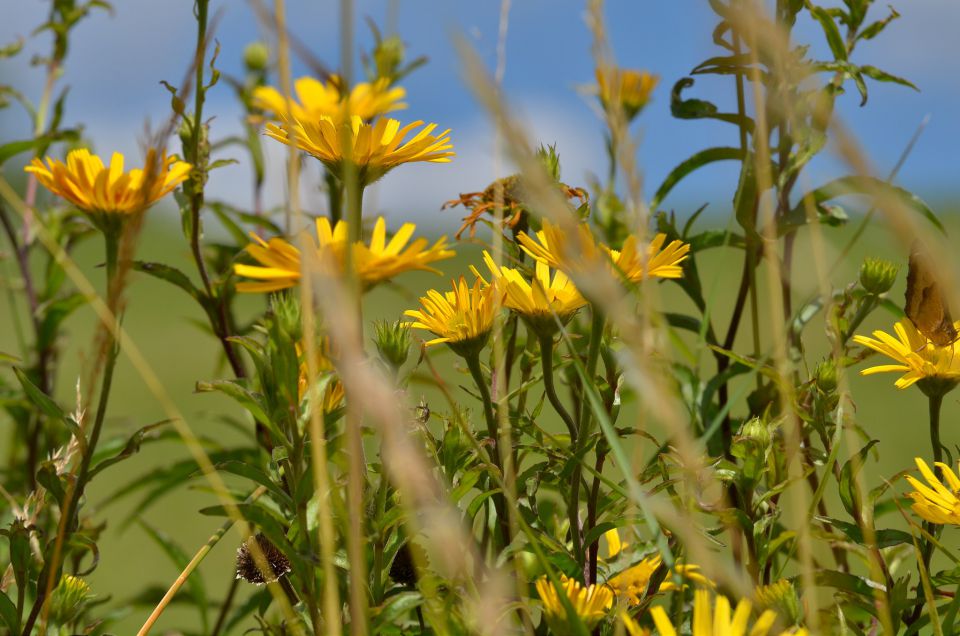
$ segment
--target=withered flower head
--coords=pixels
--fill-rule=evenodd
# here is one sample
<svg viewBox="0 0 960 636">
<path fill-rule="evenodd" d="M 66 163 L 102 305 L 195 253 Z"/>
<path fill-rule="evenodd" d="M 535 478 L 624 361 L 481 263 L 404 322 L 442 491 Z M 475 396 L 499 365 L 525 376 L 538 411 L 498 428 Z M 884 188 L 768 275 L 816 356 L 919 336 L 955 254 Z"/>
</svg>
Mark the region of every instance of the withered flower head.
<svg viewBox="0 0 960 636">
<path fill-rule="evenodd" d="M 469 229 L 471 238 L 475 235 L 476 225 L 486 213 L 494 214 L 499 200 L 503 210 L 503 225 L 516 232 L 527 229 L 526 218 L 529 210 L 525 202 L 525 196 L 521 175 L 515 174 L 494 181 L 481 192 L 461 193 L 459 197 L 443 203 L 443 209 L 462 205 L 471 212 L 463 218 L 463 222 L 455 236 L 459 240 L 463 232 Z M 569 200 L 578 200 L 577 206 L 587 203 L 588 195 L 584 189 L 557 182 L 560 192 Z"/>
<path fill-rule="evenodd" d="M 236 570 L 236 578 L 241 579 L 256 585 L 261 585 L 274 582 L 291 571 L 291 564 L 287 557 L 266 537 L 262 533 L 258 533 L 248 539 L 237 549 Z M 255 540 L 271 572 L 265 574 L 258 565 L 252 547 Z"/>
</svg>

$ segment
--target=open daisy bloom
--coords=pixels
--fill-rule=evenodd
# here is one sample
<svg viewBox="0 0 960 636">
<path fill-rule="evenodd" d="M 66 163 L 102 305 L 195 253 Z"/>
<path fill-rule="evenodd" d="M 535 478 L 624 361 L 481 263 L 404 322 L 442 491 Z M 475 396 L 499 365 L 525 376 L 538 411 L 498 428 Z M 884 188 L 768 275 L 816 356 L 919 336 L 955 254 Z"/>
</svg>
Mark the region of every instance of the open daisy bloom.
<svg viewBox="0 0 960 636">
<path fill-rule="evenodd" d="M 597 83 L 598 95 L 603 106 L 608 111 L 613 107 L 619 106 L 622 110 L 627 121 L 634 119 L 648 103 L 651 95 L 659 81 L 659 76 L 645 71 L 610 67 L 605 69 L 597 68 L 595 72 Z"/>
<path fill-rule="evenodd" d="M 376 181 L 393 168 L 404 163 L 419 162 L 448 163 L 454 155 L 448 129 L 435 136 L 436 124 L 417 121 L 402 127 L 397 119 L 382 118 L 371 124 L 356 116 L 352 116 L 350 122 L 341 123 L 328 115 L 313 119 L 296 119 L 266 124 L 266 134 L 284 144 L 296 147 L 319 159 L 337 178 L 342 180 L 345 162 L 350 161 L 356 166 L 359 183 L 364 186 Z"/>
<path fill-rule="evenodd" d="M 507 267 L 498 267 L 486 249 L 483 253 L 485 263 L 492 275 L 495 282 L 503 292 L 503 305 L 519 314 L 534 326 L 538 332 L 553 333 L 556 329 L 555 316 L 564 322 L 587 303 L 568 276 L 560 271 L 556 271 L 551 279 L 549 266 L 541 261 L 535 261 L 535 276 L 529 282 L 519 270 Z M 476 268 L 470 266 L 474 273 L 486 283 Z"/>
<path fill-rule="evenodd" d="M 709 591 L 703 589 L 695 591 L 693 617 L 691 624 L 691 636 L 767 636 L 776 618 L 776 614 L 770 610 L 764 611 L 748 631 L 752 604 L 747 600 L 741 600 L 731 614 L 731 607 L 727 597 L 717 596 L 715 607 L 712 607 Z M 660 606 L 655 606 L 650 609 L 650 613 L 656 627 L 659 636 L 676 636 L 680 632 L 672 624 L 665 610 Z"/>
<path fill-rule="evenodd" d="M 410 325 L 415 328 L 428 330 L 438 337 L 426 342 L 426 347 L 446 342 L 457 354 L 466 357 L 480 350 L 484 346 L 492 328 L 500 292 L 495 285 L 484 285 L 480 278 L 470 287 L 463 276 L 457 281 L 453 282 L 453 290 L 442 293 L 435 290 L 429 290 L 426 296 L 420 298 L 422 309 L 405 311 L 404 315 L 416 319 Z"/>
<path fill-rule="evenodd" d="M 613 594 L 608 588 L 596 584 L 585 587 L 576 580 L 562 576 L 561 581 L 562 592 L 568 599 L 574 611 L 588 629 L 592 629 L 606 614 L 613 604 Z M 535 586 L 544 606 L 544 613 L 553 631 L 559 634 L 566 633 L 564 629 L 569 623 L 566 610 L 554 585 L 544 576 L 536 581 Z"/>
<path fill-rule="evenodd" d="M 960 341 L 954 342 L 946 346 L 938 346 L 918 331 L 909 319 L 905 318 L 894 324 L 896 338 L 883 331 L 874 331 L 872 337 L 857 335 L 853 338 L 855 342 L 883 354 L 892 359 L 896 363 L 875 366 L 862 370 L 860 375 L 867 375 L 886 372 L 903 372 L 902 376 L 894 383 L 898 389 L 905 389 L 920 381 L 924 381 L 937 384 L 939 389 L 952 388 L 960 379 Z M 960 321 L 954 324 L 960 329 Z"/>
<path fill-rule="evenodd" d="M 76 149 L 68 154 L 65 163 L 46 156 L 46 164 L 36 157 L 24 168 L 25 172 L 35 175 L 39 183 L 55 194 L 67 200 L 81 210 L 95 217 L 103 215 L 130 215 L 142 212 L 171 191 L 188 177 L 192 166 L 172 156 L 164 155 L 158 159 L 156 150 L 152 149 L 148 151 L 144 169 L 134 169 L 124 173 L 124 156 L 120 153 L 113 153 L 110 165 L 106 167 L 99 156 L 90 153 L 88 149 Z"/>
<path fill-rule="evenodd" d="M 911 507 L 916 514 L 925 520 L 937 524 L 945 524 L 960 525 L 960 480 L 948 465 L 938 462 L 934 465 L 939 468 L 949 488 L 940 481 L 924 460 L 918 457 L 914 461 L 929 486 L 922 484 L 919 480 L 909 475 L 905 476 L 907 480 L 916 490 L 908 494 L 914 502 Z"/>
<path fill-rule="evenodd" d="M 349 95 L 344 95 L 343 82 L 339 76 L 333 74 L 326 83 L 311 77 L 301 77 L 294 82 L 294 93 L 289 100 L 274 87 L 262 86 L 253 90 L 253 105 L 278 119 L 317 120 L 326 116 L 342 121 L 348 114 L 368 121 L 386 113 L 405 108 L 406 104 L 402 102 L 406 94 L 404 88 L 392 86 L 385 77 L 373 83 L 359 83 L 350 90 Z"/>
<path fill-rule="evenodd" d="M 426 238 L 419 238 L 410 243 L 416 224 L 407 223 L 387 242 L 385 218 L 379 217 L 375 224 L 369 245 L 359 241 L 353 245 L 353 255 L 356 272 L 364 288 L 368 289 L 379 283 L 411 270 L 437 271 L 428 265 L 433 262 L 452 257 L 455 253 L 447 248 L 446 237 L 441 237 L 430 247 Z M 237 283 L 237 289 L 242 292 L 270 292 L 292 287 L 300 281 L 302 269 L 300 250 L 285 239 L 273 238 L 266 241 L 252 234 L 256 242 L 248 245 L 247 252 L 261 265 L 234 264 L 236 275 L 257 280 Z M 332 227 L 327 217 L 316 218 L 316 263 L 323 267 L 334 266 L 342 272 L 345 264 L 348 235 L 348 224 L 341 220 Z"/>
<path fill-rule="evenodd" d="M 666 234 L 658 233 L 642 254 L 638 247 L 638 239 L 634 234 L 628 237 L 620 250 L 614 250 L 596 240 L 586 223 L 579 224 L 574 240 L 559 226 L 544 219 L 542 229 L 533 237 L 523 232 L 517 237 L 522 249 L 535 259 L 568 273 L 588 272 L 590 268 L 598 267 L 602 263 L 613 266 L 615 274 L 634 284 L 645 278 L 680 278 L 682 274 L 681 262 L 689 256 L 690 246 L 677 239 L 665 246 Z"/>
</svg>

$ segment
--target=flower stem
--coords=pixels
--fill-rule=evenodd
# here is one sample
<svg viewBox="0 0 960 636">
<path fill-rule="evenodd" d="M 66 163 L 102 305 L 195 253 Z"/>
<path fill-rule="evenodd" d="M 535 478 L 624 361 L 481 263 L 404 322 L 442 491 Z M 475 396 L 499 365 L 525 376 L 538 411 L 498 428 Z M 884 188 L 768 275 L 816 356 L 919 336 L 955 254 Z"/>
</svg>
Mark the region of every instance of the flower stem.
<svg viewBox="0 0 960 636">
<path fill-rule="evenodd" d="M 571 447 L 575 446 L 577 439 L 577 427 L 572 417 L 563 404 L 556 392 L 554 378 L 553 355 L 553 341 L 551 336 L 539 336 L 539 344 L 541 352 L 541 359 L 543 370 L 543 381 L 546 395 L 549 401 L 566 426 L 570 436 Z"/>
<path fill-rule="evenodd" d="M 88 478 L 93 456 L 97 447 L 109 400 L 115 366 L 120 351 L 115 335 L 119 322 L 117 315 L 119 308 L 120 282 L 117 276 L 122 225 L 112 224 L 104 228 L 107 283 L 107 306 L 114 316 L 114 323 L 107 327 L 104 374 L 97 408 L 89 439 L 85 443 L 76 479 L 68 489 L 65 497 L 51 561 L 48 565 L 46 580 L 41 587 L 38 580 L 37 596 L 23 631 L 24 636 L 31 634 L 36 619 L 40 617 L 40 633 L 46 633 L 46 621 L 49 610 L 47 600 L 59 580 L 65 547 L 75 526 L 74 518 L 78 513 L 79 500 L 83 495 Z"/>
<path fill-rule="evenodd" d="M 928 393 L 930 434 L 933 456 L 935 462 L 934 471 L 937 479 L 942 479 L 942 470 L 936 463 L 942 462 L 942 452 L 943 448 L 940 439 L 940 420 L 941 408 L 944 394 L 939 391 Z M 923 566 L 919 573 L 919 577 L 930 576 L 930 568 L 935 542 L 931 539 L 924 539 L 921 553 Z M 923 581 L 918 581 L 916 605 L 911 616 L 906 622 L 910 626 L 920 618 L 924 604 Z M 925 520 L 923 525 L 925 532 L 932 537 L 937 537 L 942 526 Z"/>
<path fill-rule="evenodd" d="M 478 352 L 465 356 L 468 368 L 481 397 L 488 436 L 491 438 L 493 445 L 489 452 L 494 465 L 501 474 L 503 473 L 499 440 L 498 426 L 489 387 L 483 375 Z M 504 495 L 500 491 L 493 498 L 504 547 L 510 543 L 510 530 Z"/>
<path fill-rule="evenodd" d="M 583 553 L 581 533 L 579 527 L 579 506 L 582 469 L 581 463 L 584 453 L 585 444 L 590 432 L 591 421 L 589 401 L 586 397 L 586 387 L 583 387 L 576 429 L 574 435 L 575 440 L 574 449 L 575 456 L 581 459 L 574 464 L 571 476 L 570 518 L 572 526 L 571 531 L 574 537 L 574 553 L 584 572 L 584 580 L 589 579 L 589 568 Z M 596 305 L 592 305 L 592 313 L 591 332 L 584 375 L 585 381 L 592 382 L 595 377 L 606 322 L 604 314 Z"/>
</svg>

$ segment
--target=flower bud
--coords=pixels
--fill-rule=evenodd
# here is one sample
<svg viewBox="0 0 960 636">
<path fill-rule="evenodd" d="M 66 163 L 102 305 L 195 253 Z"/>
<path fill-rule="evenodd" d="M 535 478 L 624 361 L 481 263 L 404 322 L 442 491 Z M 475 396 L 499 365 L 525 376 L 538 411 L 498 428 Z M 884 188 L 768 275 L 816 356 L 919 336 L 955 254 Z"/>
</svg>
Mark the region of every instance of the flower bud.
<svg viewBox="0 0 960 636">
<path fill-rule="evenodd" d="M 899 269 L 896 265 L 880 258 L 870 258 L 865 259 L 860 269 L 859 279 L 861 284 L 865 290 L 872 294 L 877 295 L 887 292 L 893 285 L 896 279 Z"/>
<path fill-rule="evenodd" d="M 375 336 L 374 341 L 381 359 L 396 372 L 406 361 L 412 341 L 409 323 L 398 321 L 391 323 L 384 321 L 376 321 L 375 326 Z"/>
<path fill-rule="evenodd" d="M 81 578 L 65 573 L 61 578 L 51 597 L 50 610 L 50 616 L 53 623 L 57 625 L 64 625 L 74 620 L 83 611 L 88 600 L 93 597 L 89 585 Z"/>
<path fill-rule="evenodd" d="M 762 419 L 754 417 L 744 424 L 741 430 L 741 437 L 748 439 L 755 443 L 761 448 L 766 448 L 770 442 L 770 433 L 767 425 Z"/>
<path fill-rule="evenodd" d="M 560 180 L 561 171 L 559 155 L 556 151 L 556 145 L 545 146 L 541 145 L 536 152 L 537 157 L 545 168 L 548 174 L 556 181 Z"/>
<path fill-rule="evenodd" d="M 831 358 L 820 363 L 817 367 L 815 374 L 815 381 L 818 388 L 824 393 L 829 394 L 836 390 L 838 380 L 836 364 Z"/>
<path fill-rule="evenodd" d="M 802 616 L 799 598 L 793 584 L 784 578 L 765 586 L 761 586 L 756 589 L 757 600 L 765 608 L 775 610 L 791 623 L 796 625 L 800 620 Z"/>
<path fill-rule="evenodd" d="M 260 72 L 264 71 L 269 63 L 270 55 L 270 51 L 268 45 L 262 42 L 252 42 L 245 47 L 243 54 L 244 67 L 251 72 Z"/>
</svg>

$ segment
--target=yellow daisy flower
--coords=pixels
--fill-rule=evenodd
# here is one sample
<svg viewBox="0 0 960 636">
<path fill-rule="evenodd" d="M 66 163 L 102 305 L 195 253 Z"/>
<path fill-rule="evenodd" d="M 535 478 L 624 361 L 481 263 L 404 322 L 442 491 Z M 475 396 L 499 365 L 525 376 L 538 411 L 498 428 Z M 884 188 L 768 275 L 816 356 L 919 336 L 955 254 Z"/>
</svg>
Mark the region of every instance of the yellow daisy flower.
<svg viewBox="0 0 960 636">
<path fill-rule="evenodd" d="M 425 122 L 418 121 L 402 126 L 396 119 L 382 118 L 371 124 L 356 116 L 341 124 L 331 117 L 323 116 L 317 119 L 296 119 L 266 124 L 266 134 L 282 143 L 296 147 L 319 159 L 336 176 L 342 179 L 344 162 L 348 159 L 357 166 L 359 183 L 366 185 L 376 181 L 393 168 L 403 163 L 420 162 L 448 163 L 454 155 L 448 129 L 438 134 L 433 134 L 437 124 L 428 124 L 415 133 Z"/>
<path fill-rule="evenodd" d="M 660 565 L 662 560 L 659 554 L 645 559 L 608 579 L 607 584 L 617 596 L 625 600 L 631 605 L 638 605 L 646 591 L 653 574 Z M 671 580 L 672 573 L 678 575 L 682 578 L 701 586 L 713 588 L 714 584 L 701 573 L 698 565 L 675 564 L 672 572 L 655 592 L 664 592 L 677 589 L 677 585 Z"/>
<path fill-rule="evenodd" d="M 476 352 L 483 347 L 492 328 L 498 301 L 496 294 L 500 294 L 495 285 L 484 285 L 480 279 L 476 280 L 472 287 L 468 286 L 465 278 L 461 276 L 458 281 L 453 282 L 453 290 L 443 293 L 429 289 L 427 296 L 419 298 L 423 309 L 404 311 L 405 315 L 416 320 L 409 325 L 416 328 L 430 331 L 438 337 L 426 343 L 426 347 L 445 342 L 459 354 L 464 356 Z"/>
<path fill-rule="evenodd" d="M 330 413 L 340 407 L 345 397 L 345 389 L 339 378 L 334 378 L 327 384 L 323 398 L 322 408 L 324 413 Z M 330 356 L 331 347 L 329 337 L 322 337 L 317 355 L 317 377 L 336 371 Z M 298 384 L 298 398 L 301 402 L 307 392 L 308 384 L 308 364 L 302 344 L 298 343 L 296 349 L 301 359 L 299 367 Z"/>
<path fill-rule="evenodd" d="M 545 220 L 541 230 L 536 233 L 536 239 L 524 232 L 517 237 L 522 249 L 535 259 L 568 273 L 588 271 L 603 262 L 614 267 L 617 274 L 634 283 L 649 277 L 678 278 L 682 277 L 682 261 L 689 257 L 690 245 L 676 239 L 664 247 L 666 235 L 659 232 L 647 247 L 642 257 L 638 248 L 636 235 L 632 235 L 627 238 L 620 250 L 614 250 L 596 240 L 586 223 L 580 223 L 575 240 L 559 226 Z M 579 243 L 579 256 L 572 244 L 574 240 Z"/>
<path fill-rule="evenodd" d="M 776 615 L 772 610 L 765 610 L 748 631 L 749 622 L 752 604 L 747 600 L 741 600 L 731 614 L 731 608 L 729 600 L 721 595 L 717 597 L 715 607 L 711 606 L 710 591 L 701 589 L 695 592 L 691 636 L 745 636 L 748 632 L 750 636 L 766 636 L 775 621 Z M 655 606 L 650 609 L 650 613 L 658 632 L 659 636 L 677 636 L 678 630 L 674 628 L 665 610 L 659 606 Z"/>
<path fill-rule="evenodd" d="M 610 67 L 605 69 L 597 68 L 595 72 L 599 98 L 604 108 L 608 110 L 617 105 L 623 110 L 625 118 L 629 121 L 635 118 L 647 104 L 653 91 L 659 82 L 659 76 L 645 71 Z"/>
<path fill-rule="evenodd" d="M 39 183 L 55 194 L 67 200 L 81 210 L 90 214 L 123 215 L 140 213 L 171 191 L 188 177 L 192 166 L 172 156 L 163 155 L 158 161 L 155 149 L 148 150 L 145 169 L 134 169 L 124 173 L 124 156 L 120 153 L 113 153 L 110 165 L 106 167 L 102 160 L 85 149 L 76 149 L 68 154 L 65 163 L 46 156 L 46 165 L 37 157 L 24 168 L 25 172 L 35 175 Z"/>
<path fill-rule="evenodd" d="M 916 490 L 908 494 L 914 502 L 911 507 L 916 514 L 925 520 L 937 524 L 945 524 L 960 525 L 960 480 L 948 465 L 938 462 L 934 464 L 940 469 L 949 489 L 940 481 L 926 463 L 918 456 L 915 460 L 917 466 L 929 487 L 910 475 L 905 476 L 907 480 Z"/>
<path fill-rule="evenodd" d="M 960 340 L 947 346 L 938 346 L 921 334 L 909 319 L 905 318 L 894 324 L 896 338 L 882 331 L 873 331 L 873 338 L 859 335 L 854 336 L 853 340 L 857 343 L 885 355 L 894 360 L 895 364 L 879 365 L 862 370 L 860 375 L 868 375 L 886 372 L 901 372 L 905 373 L 895 383 L 896 388 L 905 389 L 922 380 L 931 380 L 954 384 L 960 381 Z M 960 329 L 960 322 L 956 322 L 955 326 Z"/>
<path fill-rule="evenodd" d="M 291 119 L 313 121 L 325 117 L 341 120 L 348 114 L 369 121 L 380 115 L 407 107 L 402 101 L 406 94 L 405 89 L 391 86 L 387 79 L 383 78 L 373 83 L 360 83 L 353 87 L 348 96 L 343 94 L 343 82 L 339 76 L 333 74 L 326 83 L 311 77 L 301 77 L 294 82 L 294 94 L 289 101 L 277 88 L 265 86 L 254 88 L 252 105 L 277 118 L 287 120 Z"/>
<path fill-rule="evenodd" d="M 592 629 L 605 615 L 612 606 L 613 600 L 613 593 L 607 588 L 600 585 L 592 585 L 585 587 L 576 580 L 562 576 L 561 580 L 562 592 L 567 598 L 576 613 L 588 629 Z M 535 586 L 543 604 L 545 617 L 555 632 L 564 633 L 564 628 L 568 623 L 567 613 L 561 600 L 557 590 L 547 577 L 543 576 L 536 581 Z"/>
<path fill-rule="evenodd" d="M 519 270 L 507 267 L 498 267 L 489 253 L 485 250 L 483 254 L 484 261 L 494 280 L 504 294 L 503 305 L 519 314 L 528 320 L 552 333 L 556 326 L 554 315 L 565 321 L 587 303 L 568 276 L 560 271 L 556 271 L 551 279 L 549 266 L 539 260 L 535 262 L 535 277 L 529 282 Z M 471 266 L 473 273 L 487 284 L 475 267 Z"/>
<path fill-rule="evenodd" d="M 411 223 L 404 224 L 388 242 L 386 236 L 386 223 L 384 217 L 378 217 L 368 245 L 360 241 L 353 245 L 354 264 L 358 276 L 365 290 L 407 271 L 418 270 L 437 272 L 429 263 L 452 257 L 455 253 L 447 247 L 446 237 L 442 237 L 429 248 L 427 239 L 421 237 L 409 243 L 416 226 Z M 261 265 L 235 264 L 233 269 L 237 275 L 258 280 L 237 283 L 237 289 L 242 292 L 269 292 L 288 288 L 297 284 L 301 276 L 301 251 L 283 238 L 273 238 L 266 241 L 253 234 L 254 242 L 245 249 Z M 321 217 L 316 220 L 317 245 L 316 253 L 317 261 L 322 267 L 333 263 L 341 272 L 345 264 L 348 235 L 348 224 L 341 220 L 333 227 L 327 218 Z"/>
</svg>

